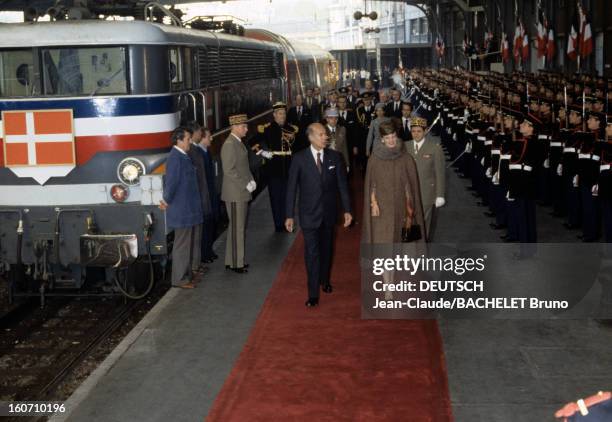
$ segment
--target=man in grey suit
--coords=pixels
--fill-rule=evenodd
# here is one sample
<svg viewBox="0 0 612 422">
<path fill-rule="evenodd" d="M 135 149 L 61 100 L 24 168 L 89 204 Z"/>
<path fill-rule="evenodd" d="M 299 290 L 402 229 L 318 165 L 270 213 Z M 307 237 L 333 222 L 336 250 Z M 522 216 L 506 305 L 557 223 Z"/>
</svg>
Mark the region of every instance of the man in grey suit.
<svg viewBox="0 0 612 422">
<path fill-rule="evenodd" d="M 425 137 L 425 131 L 427 127 L 427 120 L 421 117 L 416 117 L 411 119 L 411 132 L 413 140 L 406 143 L 407 151 L 412 155 L 416 162 L 420 185 L 421 194 L 426 227 L 426 237 L 428 241 L 432 241 L 435 218 L 435 209 L 441 207 L 445 204 L 445 157 L 439 143 Z"/>
<path fill-rule="evenodd" d="M 241 140 L 248 132 L 248 119 L 246 114 L 238 114 L 229 117 L 229 122 L 231 126 L 231 132 L 223 144 L 221 151 L 221 156 L 223 171 L 223 179 L 221 199 L 225 202 L 229 221 L 227 233 L 225 262 L 226 268 L 238 273 L 243 273 L 247 272 L 244 255 L 245 228 L 249 201 L 251 200 L 251 194 L 257 187 L 249 168 L 248 150 Z"/>
</svg>

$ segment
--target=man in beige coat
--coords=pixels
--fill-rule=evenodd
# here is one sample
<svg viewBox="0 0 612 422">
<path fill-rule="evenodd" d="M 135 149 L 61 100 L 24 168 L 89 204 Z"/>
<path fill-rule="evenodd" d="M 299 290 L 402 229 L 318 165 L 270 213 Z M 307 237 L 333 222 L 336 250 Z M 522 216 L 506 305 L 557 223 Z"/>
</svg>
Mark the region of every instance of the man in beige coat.
<svg viewBox="0 0 612 422">
<path fill-rule="evenodd" d="M 229 220 L 227 233 L 225 262 L 226 268 L 238 273 L 243 273 L 247 272 L 244 255 L 245 230 L 248 204 L 251 199 L 251 194 L 257 187 L 249 167 L 248 153 L 246 146 L 242 143 L 242 139 L 248 132 L 247 118 L 246 114 L 239 114 L 228 117 L 231 128 L 231 132 L 223 144 L 221 151 L 221 157 L 223 172 L 223 180 L 221 198 L 225 203 Z"/>
<path fill-rule="evenodd" d="M 443 151 L 438 142 L 425 137 L 425 131 L 427 127 L 427 120 L 421 117 L 411 118 L 411 132 L 413 140 L 405 143 L 407 150 L 413 157 L 417 165 L 421 195 L 426 227 L 425 231 L 427 240 L 431 242 L 433 238 L 433 232 L 435 225 L 435 209 L 445 205 L 445 157 Z"/>
</svg>

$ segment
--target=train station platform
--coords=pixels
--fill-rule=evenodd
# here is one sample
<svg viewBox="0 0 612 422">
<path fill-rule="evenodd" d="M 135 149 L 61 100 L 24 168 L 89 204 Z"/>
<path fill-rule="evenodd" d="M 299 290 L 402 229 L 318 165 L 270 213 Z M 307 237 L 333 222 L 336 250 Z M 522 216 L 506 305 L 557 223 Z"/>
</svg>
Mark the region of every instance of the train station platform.
<svg viewBox="0 0 612 422">
<path fill-rule="evenodd" d="M 220 261 L 213 263 L 196 290 L 171 290 L 67 401 L 66 406 L 70 413 L 52 421 L 170 421 L 335 420 L 466 422 L 553 421 L 553 412 L 567 402 L 608 388 L 612 370 L 612 359 L 608 352 L 612 331 L 589 320 L 446 320 L 432 321 L 360 320 L 358 258 L 359 226 L 339 232 L 336 244 L 336 263 L 331 277 L 335 288 L 331 295 L 322 297 L 319 309 L 305 309 L 305 278 L 303 264 L 303 243 L 299 235 L 274 233 L 267 192 L 263 192 L 251 206 L 247 234 L 248 275 L 227 272 Z M 490 229 L 475 199 L 466 190 L 467 182 L 447 170 L 447 205 L 440 210 L 436 241 L 441 242 L 498 242 L 499 232 Z M 560 222 L 538 208 L 539 233 L 544 241 L 559 233 L 569 239 Z M 219 256 L 224 249 L 224 234 L 214 246 Z M 359 196 L 354 202 L 361 209 Z"/>
</svg>

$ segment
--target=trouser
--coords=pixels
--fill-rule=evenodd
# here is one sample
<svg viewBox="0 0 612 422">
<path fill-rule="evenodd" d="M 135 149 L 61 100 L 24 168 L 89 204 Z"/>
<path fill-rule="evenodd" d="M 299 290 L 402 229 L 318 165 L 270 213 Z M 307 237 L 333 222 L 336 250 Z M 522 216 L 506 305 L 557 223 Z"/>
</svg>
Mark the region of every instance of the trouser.
<svg viewBox="0 0 612 422">
<path fill-rule="evenodd" d="M 554 213 L 557 215 L 564 215 L 566 211 L 565 197 L 563 181 L 563 177 L 557 175 L 556 170 L 551 167 L 548 172 L 549 176 L 549 181 L 551 199 L 553 207 Z"/>
<path fill-rule="evenodd" d="M 580 185 L 580 190 L 582 209 L 582 221 L 583 239 L 586 241 L 595 241 L 599 236 L 599 221 L 600 223 L 599 215 L 598 198 L 593 196 L 592 194 L 590 185 Z"/>
<path fill-rule="evenodd" d="M 244 247 L 245 241 L 245 230 L 248 208 L 248 202 L 226 202 L 226 207 L 229 221 L 228 224 L 226 244 L 225 264 L 233 268 L 240 268 L 244 267 L 245 261 L 245 251 Z"/>
<path fill-rule="evenodd" d="M 172 267 L 171 282 L 173 286 L 177 286 L 185 284 L 191 281 L 193 276 L 192 269 L 195 234 L 197 226 L 192 226 L 190 227 L 174 229 L 174 238 L 172 254 Z"/>
<path fill-rule="evenodd" d="M 573 185 L 573 177 L 566 177 L 565 180 L 566 208 L 567 206 L 568 222 L 571 226 L 578 227 L 581 222 L 581 213 L 580 192 L 578 188 Z"/>
<path fill-rule="evenodd" d="M 536 205 L 534 199 L 517 198 L 515 201 L 517 212 L 517 217 L 518 239 L 521 243 L 533 243 L 537 242 L 536 213 Z"/>
<path fill-rule="evenodd" d="M 330 282 L 329 278 L 330 274 L 333 248 L 334 227 L 322 224 L 319 228 L 302 228 L 305 248 L 304 254 L 308 281 L 308 297 L 313 299 L 319 297 L 320 284 L 325 284 Z"/>
<path fill-rule="evenodd" d="M 201 261 L 211 259 L 214 253 L 212 247 L 215 239 L 216 229 L 216 222 L 213 216 L 211 215 L 206 217 L 205 215 L 202 229 L 201 250 Z"/>
<path fill-rule="evenodd" d="M 519 216 L 519 207 L 516 199 L 511 200 L 505 199 L 507 214 L 507 238 L 511 240 L 519 240 L 519 222 L 518 224 Z"/>
<path fill-rule="evenodd" d="M 507 225 L 507 202 L 505 196 L 506 189 L 500 185 L 491 184 L 491 188 L 490 194 L 492 210 L 495 214 L 496 224 L 501 225 Z"/>
<path fill-rule="evenodd" d="M 286 214 L 285 211 L 286 202 L 287 180 L 285 179 L 275 177 L 268 180 L 268 188 L 275 229 L 277 231 L 284 231 L 284 223 Z"/>
<path fill-rule="evenodd" d="M 194 227 L 194 233 L 192 257 L 191 264 L 193 272 L 198 269 L 201 263 L 201 252 L 202 234 L 203 224 L 199 224 Z"/>
<path fill-rule="evenodd" d="M 434 203 L 424 209 L 424 220 L 426 228 L 426 238 L 427 242 L 432 242 L 434 234 L 435 229 L 436 215 L 436 208 Z"/>
</svg>

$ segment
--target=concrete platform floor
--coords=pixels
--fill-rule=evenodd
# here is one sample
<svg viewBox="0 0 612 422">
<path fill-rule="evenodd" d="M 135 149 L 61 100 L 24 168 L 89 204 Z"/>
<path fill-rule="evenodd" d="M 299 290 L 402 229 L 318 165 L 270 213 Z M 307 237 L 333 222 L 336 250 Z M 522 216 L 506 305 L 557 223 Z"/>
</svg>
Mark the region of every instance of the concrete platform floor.
<svg viewBox="0 0 612 422">
<path fill-rule="evenodd" d="M 447 319 L 439 321 L 444 344 L 453 412 L 456 422 L 536 422 L 555 421 L 554 412 L 567 402 L 594 394 L 598 391 L 612 389 L 612 328 L 605 328 L 590 320 L 467 320 Z M 437 242 L 500 242 L 499 235 L 504 232 L 491 229 L 488 224 L 494 220 L 483 215 L 484 207 L 476 206 L 476 200 L 466 188 L 470 183 L 469 179 L 460 179 L 450 168 L 447 172 L 447 206 L 440 209 L 436 238 Z M 578 242 L 575 232 L 562 227 L 563 220 L 549 216 L 551 208 L 537 206 L 538 239 L 543 242 Z"/>
</svg>

